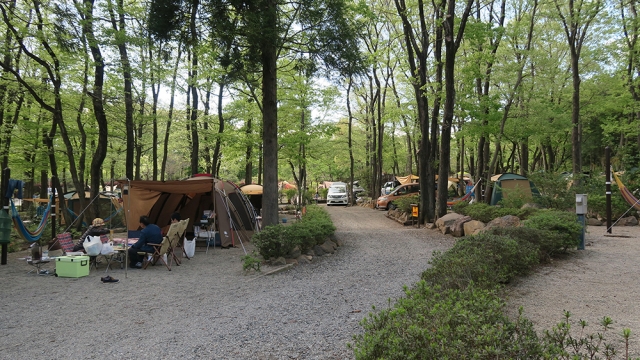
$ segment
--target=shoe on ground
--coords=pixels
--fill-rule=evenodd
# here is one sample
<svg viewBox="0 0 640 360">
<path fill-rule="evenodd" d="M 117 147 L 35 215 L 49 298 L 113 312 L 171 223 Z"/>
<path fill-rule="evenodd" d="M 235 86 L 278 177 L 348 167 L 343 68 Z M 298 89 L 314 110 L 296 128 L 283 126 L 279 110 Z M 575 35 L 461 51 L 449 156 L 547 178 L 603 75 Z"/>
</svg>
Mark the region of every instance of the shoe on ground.
<svg viewBox="0 0 640 360">
<path fill-rule="evenodd" d="M 142 262 L 138 262 L 135 264 L 135 268 L 141 269 L 143 266 Z"/>
</svg>

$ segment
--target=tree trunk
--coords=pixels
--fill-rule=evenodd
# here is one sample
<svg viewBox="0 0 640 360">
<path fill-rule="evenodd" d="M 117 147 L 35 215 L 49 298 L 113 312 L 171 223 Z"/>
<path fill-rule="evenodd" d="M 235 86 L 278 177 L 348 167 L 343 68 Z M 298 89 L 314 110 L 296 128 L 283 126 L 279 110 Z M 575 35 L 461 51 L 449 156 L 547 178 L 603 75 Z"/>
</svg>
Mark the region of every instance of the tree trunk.
<svg viewBox="0 0 640 360">
<path fill-rule="evenodd" d="M 277 107 L 277 36 L 276 32 L 277 24 L 277 0 L 265 0 L 261 10 L 265 28 L 261 45 L 262 74 L 263 112 L 263 146 L 264 162 L 263 166 L 264 172 L 263 201 L 263 226 L 274 225 L 278 223 L 278 181 L 277 174 L 278 170 Z"/>
</svg>

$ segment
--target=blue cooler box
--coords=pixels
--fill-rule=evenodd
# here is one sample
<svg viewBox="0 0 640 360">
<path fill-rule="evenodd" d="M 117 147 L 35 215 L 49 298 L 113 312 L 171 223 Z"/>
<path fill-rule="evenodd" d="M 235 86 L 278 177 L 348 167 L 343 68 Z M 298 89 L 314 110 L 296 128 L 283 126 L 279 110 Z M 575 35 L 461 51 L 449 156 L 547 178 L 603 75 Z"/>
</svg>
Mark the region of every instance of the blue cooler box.
<svg viewBox="0 0 640 360">
<path fill-rule="evenodd" d="M 90 257 L 88 256 L 61 256 L 56 258 L 56 275 L 59 277 L 64 277 L 77 278 L 87 276 L 89 275 L 89 271 L 90 265 L 89 261 Z"/>
</svg>

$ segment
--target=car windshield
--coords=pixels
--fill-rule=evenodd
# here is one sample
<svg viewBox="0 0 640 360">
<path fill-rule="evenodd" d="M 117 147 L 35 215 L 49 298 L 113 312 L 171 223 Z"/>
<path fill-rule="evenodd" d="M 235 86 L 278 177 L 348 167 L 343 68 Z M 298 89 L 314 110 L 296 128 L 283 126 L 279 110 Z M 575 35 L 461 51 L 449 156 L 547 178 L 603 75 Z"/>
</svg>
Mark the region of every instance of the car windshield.
<svg viewBox="0 0 640 360">
<path fill-rule="evenodd" d="M 346 187 L 340 186 L 336 187 L 330 187 L 328 193 L 345 193 L 346 191 Z"/>
</svg>

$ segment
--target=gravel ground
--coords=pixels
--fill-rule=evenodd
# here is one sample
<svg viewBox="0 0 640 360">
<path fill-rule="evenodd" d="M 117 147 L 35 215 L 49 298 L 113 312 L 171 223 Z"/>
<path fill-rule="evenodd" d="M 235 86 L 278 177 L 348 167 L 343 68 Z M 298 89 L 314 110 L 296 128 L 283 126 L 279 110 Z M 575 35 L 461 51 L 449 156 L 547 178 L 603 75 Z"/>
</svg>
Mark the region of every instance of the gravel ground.
<svg viewBox="0 0 640 360">
<path fill-rule="evenodd" d="M 629 356 L 633 358 L 640 358 L 640 308 L 637 304 L 640 293 L 640 284 L 637 277 L 640 272 L 640 263 L 638 257 L 640 253 L 640 226 L 614 227 L 611 234 L 606 234 L 606 226 L 592 226 L 587 228 L 585 250 L 573 250 L 566 256 L 556 259 L 550 264 L 541 267 L 532 275 L 519 279 L 509 287 L 508 311 L 513 315 L 521 305 L 524 309 L 524 315 L 532 321 L 537 331 L 549 330 L 556 324 L 564 320 L 564 310 L 570 311 L 574 337 L 579 335 L 579 320 L 585 320 L 588 324 L 585 333 L 594 333 L 603 331 L 599 325 L 605 315 L 614 321 L 607 337 L 619 351 L 624 349 L 621 335 L 622 329 L 628 328 L 632 331 Z M 617 354 L 624 355 L 624 351 Z"/>
<path fill-rule="evenodd" d="M 327 207 L 337 228 L 336 236 L 345 243 L 336 253 L 273 275 L 263 275 L 273 268 L 263 267 L 263 273 L 244 275 L 241 259 L 243 248 L 198 250 L 195 257 L 169 272 L 161 264 L 146 270 L 129 270 L 127 278 L 121 268 L 109 272 L 111 276 L 120 279 L 119 283 L 103 284 L 104 265 L 86 277 L 74 279 L 26 274 L 31 268 L 21 259 L 27 252 L 9 254 L 8 265 L 0 266 L 0 359 L 105 358 L 132 359 L 180 358 L 233 359 L 352 359 L 353 355 L 346 345 L 361 330 L 359 323 L 374 305 L 382 309 L 393 299 L 403 295 L 402 287 L 416 282 L 434 250 L 447 250 L 455 240 L 436 231 L 402 226 L 384 216 L 385 212 L 359 207 Z M 637 280 L 640 227 L 614 227 L 613 236 L 605 236 L 605 227 L 590 227 L 587 234 L 587 247 L 542 267 L 533 274 L 510 285 L 507 311 L 514 315 L 520 305 L 538 331 L 549 329 L 563 318 L 564 310 L 571 311 L 573 320 L 587 319 L 590 333 L 600 330 L 597 325 L 604 315 L 614 319 L 612 331 L 618 335 L 624 327 L 632 329 L 631 356 L 640 356 L 640 308 L 636 304 L 640 286 Z"/>
<path fill-rule="evenodd" d="M 351 359 L 354 353 L 345 346 L 360 331 L 359 321 L 367 315 L 372 305 L 383 307 L 391 300 L 403 295 L 402 287 L 417 282 L 434 250 L 447 250 L 455 240 L 434 231 L 403 226 L 386 218 L 384 212 L 360 207 L 327 207 L 337 228 L 336 236 L 345 244 L 336 253 L 273 275 L 244 274 L 240 258 L 244 253 L 241 247 L 210 250 L 207 255 L 200 248 L 193 259 L 170 271 L 159 265 L 143 270 L 129 270 L 127 278 L 121 268 L 109 272 L 111 276 L 120 279 L 120 283 L 102 284 L 99 277 L 105 276 L 104 265 L 86 277 L 75 279 L 25 274 L 31 267 L 17 258 L 25 256 L 26 252 L 10 254 L 8 265 L 0 266 L 0 359 L 100 358 L 137 359 L 175 358 L 238 359 Z M 272 269 L 263 267 L 263 274 Z"/>
</svg>

